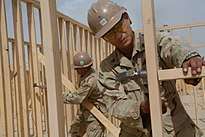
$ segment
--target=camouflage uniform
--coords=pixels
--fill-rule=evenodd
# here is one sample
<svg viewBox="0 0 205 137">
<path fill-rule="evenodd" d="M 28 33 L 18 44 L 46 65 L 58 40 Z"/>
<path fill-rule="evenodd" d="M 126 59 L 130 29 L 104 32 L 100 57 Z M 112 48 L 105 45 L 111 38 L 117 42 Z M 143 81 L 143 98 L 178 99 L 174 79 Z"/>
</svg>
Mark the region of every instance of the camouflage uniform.
<svg viewBox="0 0 205 137">
<path fill-rule="evenodd" d="M 117 49 L 110 55 L 101 62 L 100 70 L 99 75 L 99 79 L 101 87 L 104 92 L 105 103 L 107 104 L 107 108 L 109 113 L 122 121 L 121 129 L 121 136 L 126 137 L 140 137 L 149 136 L 143 128 L 142 124 L 142 120 L 140 114 L 140 104 L 144 98 L 144 94 L 148 92 L 147 83 L 147 77 L 137 77 L 134 79 L 126 79 L 122 81 L 118 81 L 118 75 L 124 72 L 132 70 L 146 70 L 145 55 L 144 49 L 144 45 L 140 44 L 139 37 L 135 33 L 135 47 L 134 45 L 131 61 L 127 58 L 119 51 Z M 188 115 L 183 106 L 181 102 L 175 86 L 175 80 L 171 80 L 162 82 L 160 87 L 161 89 L 161 95 L 165 100 L 167 104 L 167 112 L 163 116 L 163 131 L 165 137 L 201 137 L 202 133 L 201 132 Z M 199 54 L 184 47 L 185 44 L 173 37 L 165 34 L 161 33 L 157 35 L 157 41 L 159 58 L 159 62 L 160 68 L 168 68 L 181 67 L 183 62 L 191 57 L 199 56 Z"/>
<path fill-rule="evenodd" d="M 80 104 L 84 101 L 88 99 L 96 106 L 99 110 L 104 111 L 103 108 L 101 101 L 102 94 L 99 91 L 97 87 L 97 77 L 95 73 L 94 69 L 91 69 L 85 76 L 81 77 L 80 82 L 80 87 L 76 92 L 66 91 L 64 94 L 64 101 L 65 103 Z M 80 137 L 82 133 L 82 128 L 86 128 L 86 133 L 88 137 L 104 137 L 104 127 L 93 117 L 91 113 L 86 110 L 81 106 L 80 105 L 80 110 L 77 115 L 73 123 L 72 123 L 70 132 L 72 137 Z"/>
</svg>

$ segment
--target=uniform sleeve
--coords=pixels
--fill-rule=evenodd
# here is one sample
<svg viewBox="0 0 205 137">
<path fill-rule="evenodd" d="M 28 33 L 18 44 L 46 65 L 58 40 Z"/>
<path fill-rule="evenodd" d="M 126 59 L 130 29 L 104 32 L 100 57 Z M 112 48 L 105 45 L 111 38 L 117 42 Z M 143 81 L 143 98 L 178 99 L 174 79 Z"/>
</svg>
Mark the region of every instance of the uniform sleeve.
<svg viewBox="0 0 205 137">
<path fill-rule="evenodd" d="M 64 96 L 64 103 L 66 103 L 79 104 L 83 102 L 83 101 L 87 96 L 88 95 L 91 88 L 89 85 L 85 85 L 85 86 L 80 88 L 76 91 L 74 92 L 70 91 L 66 91 L 63 96 Z"/>
<path fill-rule="evenodd" d="M 66 91 L 63 95 L 64 99 L 64 103 L 80 104 L 87 98 L 89 97 L 89 96 L 92 92 L 96 86 L 95 87 L 96 83 L 96 79 L 92 78 L 91 78 L 86 82 L 85 82 L 82 84 L 81 84 L 79 89 L 74 92 L 70 91 Z"/>
<path fill-rule="evenodd" d="M 100 84 L 99 89 L 105 94 L 109 96 L 114 97 L 117 99 L 122 98 L 127 98 L 126 94 L 125 94 L 123 85 L 117 80 L 116 81 L 116 76 L 114 75 L 112 71 L 106 71 L 101 69 L 101 71 L 99 73 L 99 82 Z"/>
<path fill-rule="evenodd" d="M 159 47 L 158 47 L 160 51 L 159 53 L 161 58 L 169 68 L 178 67 L 182 67 L 183 62 L 186 60 L 190 59 L 192 57 L 197 56 L 201 56 L 195 51 L 193 51 L 189 48 L 187 47 L 189 46 L 188 43 L 185 43 L 181 41 L 175 37 L 174 37 L 170 35 L 165 34 L 160 36 L 158 43 Z"/>
<path fill-rule="evenodd" d="M 118 90 L 120 83 L 120 82 L 116 80 L 116 77 L 111 73 L 113 72 L 101 72 L 103 71 L 99 72 L 99 80 L 101 84 L 105 87 L 110 90 Z"/>
</svg>

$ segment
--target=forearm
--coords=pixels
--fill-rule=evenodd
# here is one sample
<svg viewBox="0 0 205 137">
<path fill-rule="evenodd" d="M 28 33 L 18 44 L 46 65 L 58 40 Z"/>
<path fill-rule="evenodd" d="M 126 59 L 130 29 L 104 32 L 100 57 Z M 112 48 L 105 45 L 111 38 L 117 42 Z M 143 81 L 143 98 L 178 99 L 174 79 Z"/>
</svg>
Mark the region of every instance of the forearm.
<svg viewBox="0 0 205 137">
<path fill-rule="evenodd" d="M 183 62 L 191 58 L 191 57 L 200 56 L 199 53 L 196 52 L 189 48 L 189 44 L 187 43 L 185 43 L 172 36 L 171 36 L 167 35 L 169 36 L 164 36 L 162 37 L 160 43 L 159 41 L 160 48 L 159 46 L 160 52 L 160 56 L 165 63 L 170 67 L 182 67 Z"/>
<path fill-rule="evenodd" d="M 64 99 L 64 103 L 79 104 L 81 104 L 85 98 L 84 96 L 81 96 L 77 94 L 69 92 L 65 93 L 64 93 L 63 97 Z"/>
</svg>

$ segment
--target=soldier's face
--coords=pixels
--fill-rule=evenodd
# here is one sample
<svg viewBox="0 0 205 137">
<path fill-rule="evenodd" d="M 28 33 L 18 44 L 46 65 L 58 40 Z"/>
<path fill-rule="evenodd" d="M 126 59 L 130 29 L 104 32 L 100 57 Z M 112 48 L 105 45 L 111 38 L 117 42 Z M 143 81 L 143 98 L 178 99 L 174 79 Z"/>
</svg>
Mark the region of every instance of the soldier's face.
<svg viewBox="0 0 205 137">
<path fill-rule="evenodd" d="M 122 15 L 122 19 L 107 33 L 103 36 L 104 39 L 114 45 L 118 48 L 125 49 L 129 47 L 130 46 L 132 46 L 134 35 L 132 29 L 130 25 L 131 25 L 131 22 L 129 17 L 127 13 L 125 13 Z"/>
<path fill-rule="evenodd" d="M 88 72 L 90 69 L 90 67 L 85 67 L 87 68 L 80 68 L 76 69 L 76 70 L 78 74 L 78 75 L 83 76 L 88 73 Z"/>
<path fill-rule="evenodd" d="M 89 69 L 87 68 L 80 68 L 76 69 L 77 73 L 81 76 L 83 76 L 87 73 Z"/>
</svg>

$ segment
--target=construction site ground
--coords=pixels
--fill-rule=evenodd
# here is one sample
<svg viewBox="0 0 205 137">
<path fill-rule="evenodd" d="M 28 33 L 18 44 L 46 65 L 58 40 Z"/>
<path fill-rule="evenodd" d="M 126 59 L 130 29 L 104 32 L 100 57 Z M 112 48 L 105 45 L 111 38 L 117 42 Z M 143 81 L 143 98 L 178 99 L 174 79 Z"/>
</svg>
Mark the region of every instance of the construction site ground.
<svg viewBox="0 0 205 137">
<path fill-rule="evenodd" d="M 205 134 L 205 101 L 204 94 L 205 94 L 203 90 L 196 90 L 194 96 L 194 92 L 189 92 L 185 93 L 185 92 L 180 93 L 180 96 L 185 108 L 190 116 L 194 121 L 203 131 Z M 196 106 L 195 104 L 196 101 Z"/>
</svg>

